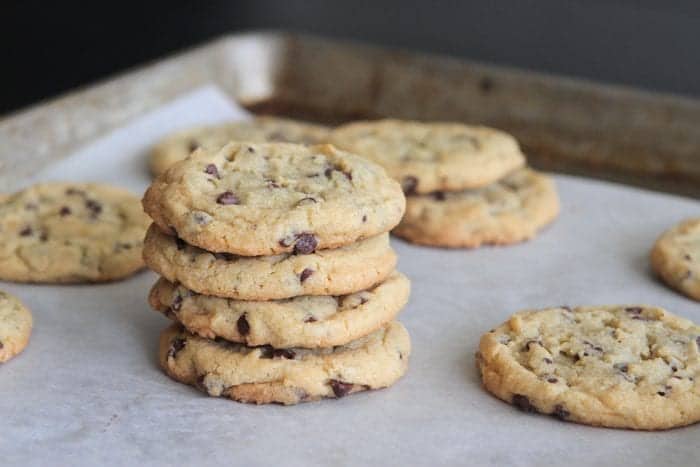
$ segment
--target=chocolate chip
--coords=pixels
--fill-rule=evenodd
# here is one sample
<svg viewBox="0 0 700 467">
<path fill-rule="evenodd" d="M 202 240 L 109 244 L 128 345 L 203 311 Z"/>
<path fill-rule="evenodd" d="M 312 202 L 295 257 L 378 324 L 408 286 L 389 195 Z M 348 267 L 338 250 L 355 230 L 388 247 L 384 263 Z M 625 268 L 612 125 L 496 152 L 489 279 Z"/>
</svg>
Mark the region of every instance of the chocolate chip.
<svg viewBox="0 0 700 467">
<path fill-rule="evenodd" d="M 663 391 L 659 391 L 656 393 L 660 396 L 666 396 L 666 392 Z"/>
<path fill-rule="evenodd" d="M 301 272 L 300 277 L 300 282 L 302 283 L 310 277 L 314 272 L 313 270 L 309 268 L 306 268 Z"/>
<path fill-rule="evenodd" d="M 204 172 L 215 177 L 215 178 L 219 179 L 221 178 L 217 168 L 215 164 L 208 164 L 205 169 Z"/>
<path fill-rule="evenodd" d="M 310 254 L 314 252 L 318 244 L 316 237 L 310 233 L 302 233 L 297 236 L 296 242 L 294 246 L 294 254 Z"/>
<path fill-rule="evenodd" d="M 304 323 L 310 323 L 317 322 L 317 319 L 314 317 L 312 316 L 308 316 L 304 321 Z"/>
<path fill-rule="evenodd" d="M 527 397 L 523 395 L 515 394 L 512 399 L 512 403 L 519 409 L 524 412 L 529 413 L 536 413 L 538 412 L 537 408 L 532 405 Z"/>
<path fill-rule="evenodd" d="M 277 358 L 281 358 L 293 360 L 297 354 L 293 350 L 289 349 L 275 349 L 270 346 L 266 346 L 262 348 L 262 352 L 261 357 L 270 359 Z"/>
<path fill-rule="evenodd" d="M 72 211 L 71 210 L 68 206 L 64 206 L 60 209 L 59 213 L 61 217 L 64 217 L 71 214 Z"/>
<path fill-rule="evenodd" d="M 348 383 L 333 379 L 332 378 L 329 382 L 335 396 L 339 398 L 344 396 L 348 394 L 353 388 L 355 384 Z"/>
<path fill-rule="evenodd" d="M 181 295 L 177 295 L 173 300 L 171 306 L 172 310 L 175 311 L 179 311 L 181 308 L 183 302 L 183 298 Z"/>
<path fill-rule="evenodd" d="M 68 188 L 65 193 L 67 194 L 65 195 L 74 195 L 85 196 L 86 194 L 84 191 L 76 188 Z"/>
<path fill-rule="evenodd" d="M 554 410 L 551 414 L 553 416 L 561 420 L 565 420 L 570 416 L 570 412 L 564 408 L 564 406 L 560 404 L 556 404 L 558 405 L 555 405 Z"/>
<path fill-rule="evenodd" d="M 547 379 L 547 383 L 548 382 L 553 384 L 558 382 L 558 379 L 555 377 L 550 377 Z"/>
<path fill-rule="evenodd" d="M 180 238 L 179 237 L 175 237 L 175 241 L 177 249 L 180 250 L 184 250 L 186 247 L 187 243 Z"/>
<path fill-rule="evenodd" d="M 186 343 L 185 339 L 179 337 L 172 340 L 171 339 L 171 344 L 168 353 L 168 358 L 175 358 L 178 352 L 182 350 L 186 345 Z"/>
<path fill-rule="evenodd" d="M 490 92 L 493 88 L 493 81 L 490 77 L 486 76 L 483 76 L 479 82 L 479 88 L 482 93 L 486 94 Z"/>
<path fill-rule="evenodd" d="M 250 326 L 246 318 L 245 312 L 243 315 L 241 315 L 237 321 L 237 328 L 238 332 L 241 336 L 245 336 L 249 334 L 250 332 Z"/>
<path fill-rule="evenodd" d="M 226 191 L 218 196 L 216 200 L 218 204 L 227 205 L 236 205 L 240 204 L 240 201 L 236 195 L 230 191 Z"/>
<path fill-rule="evenodd" d="M 418 185 L 418 178 L 414 176 L 407 176 L 403 178 L 401 184 L 402 188 L 405 194 L 414 194 Z"/>
<path fill-rule="evenodd" d="M 86 208 L 90 211 L 90 215 L 92 218 L 96 218 L 102 211 L 102 205 L 98 202 L 94 200 L 90 199 L 89 199 L 85 201 L 85 203 Z"/>
<path fill-rule="evenodd" d="M 445 201 L 446 199 L 446 195 L 444 192 L 440 191 L 437 191 L 433 193 L 433 198 L 437 201 Z"/>
<path fill-rule="evenodd" d="M 28 227 L 23 228 L 19 233 L 20 236 L 24 237 L 32 235 L 33 231 L 31 227 L 27 226 Z"/>
</svg>

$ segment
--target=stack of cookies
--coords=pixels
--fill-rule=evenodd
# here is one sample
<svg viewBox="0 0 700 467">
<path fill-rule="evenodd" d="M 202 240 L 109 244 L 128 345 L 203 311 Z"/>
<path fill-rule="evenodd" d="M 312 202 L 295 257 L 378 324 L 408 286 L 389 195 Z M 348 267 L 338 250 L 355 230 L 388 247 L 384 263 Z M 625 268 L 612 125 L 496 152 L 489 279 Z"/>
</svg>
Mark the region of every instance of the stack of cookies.
<svg viewBox="0 0 700 467">
<path fill-rule="evenodd" d="M 399 184 L 389 178 L 382 168 L 366 160 L 326 145 L 308 147 L 285 143 L 230 143 L 217 150 L 201 148 L 157 178 L 144 196 L 144 209 L 154 220 L 144 243 L 144 258 L 148 266 L 162 276 L 154 286 L 149 299 L 151 306 L 176 322 L 160 335 L 160 365 L 175 380 L 195 386 L 213 396 L 222 396 L 243 402 L 291 404 L 389 386 L 399 379 L 406 370 L 411 343 L 406 329 L 394 319 L 408 300 L 410 284 L 406 277 L 395 270 L 396 256 L 389 243 L 388 232 L 401 220 L 406 204 Z"/>
<path fill-rule="evenodd" d="M 506 133 L 486 127 L 475 127 L 457 123 L 429 123 L 393 120 L 348 123 L 332 131 L 330 141 L 338 147 L 363 156 L 383 166 L 391 176 L 400 181 L 407 196 L 406 214 L 401 223 L 394 231 L 396 235 L 418 244 L 447 247 L 464 247 L 471 248 L 486 244 L 512 244 L 532 238 L 538 230 L 555 218 L 559 210 L 558 198 L 552 179 L 525 166 L 525 159 L 515 139 Z"/>
</svg>

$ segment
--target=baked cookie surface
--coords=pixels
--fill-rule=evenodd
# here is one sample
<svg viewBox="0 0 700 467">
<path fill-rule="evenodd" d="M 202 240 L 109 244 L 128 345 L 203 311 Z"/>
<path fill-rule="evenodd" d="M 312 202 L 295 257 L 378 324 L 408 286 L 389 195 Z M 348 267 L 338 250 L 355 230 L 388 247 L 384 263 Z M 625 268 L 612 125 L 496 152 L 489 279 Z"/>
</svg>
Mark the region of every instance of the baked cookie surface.
<svg viewBox="0 0 700 467">
<path fill-rule="evenodd" d="M 125 277 L 144 267 L 141 250 L 144 235 L 149 222 L 140 205 L 138 197 L 119 188 L 101 184 L 69 183 L 45 183 L 35 185 L 0 200 L 0 279 L 21 282 L 68 283 L 109 281 Z"/>
<path fill-rule="evenodd" d="M 396 271 L 382 283 L 363 291 L 343 296 L 303 296 L 285 300 L 263 301 L 242 301 L 197 294 L 182 286 L 173 284 L 161 278 L 151 290 L 149 301 L 153 308 L 185 326 L 189 331 L 207 339 L 221 338 L 251 346 L 269 345 L 277 349 L 293 347 L 315 348 L 343 345 L 369 334 L 393 320 L 407 302 L 411 285 L 407 278 Z"/>
<path fill-rule="evenodd" d="M 700 327 L 659 308 L 647 306 L 602 306 L 598 307 L 558 308 L 518 312 L 503 324 L 481 337 L 477 361 L 485 388 L 497 397 L 525 411 L 550 414 L 563 420 L 598 426 L 649 430 L 666 429 L 690 424 L 700 421 Z"/>
<path fill-rule="evenodd" d="M 280 299 L 304 295 L 341 295 L 368 288 L 384 280 L 395 268 L 398 258 L 389 244 L 389 234 L 381 234 L 340 248 L 320 250 L 307 254 L 282 253 L 275 255 L 250 257 L 223 253 L 212 253 L 190 245 L 179 239 L 162 233 L 159 228 L 152 226 L 148 231 L 144 244 L 144 258 L 148 266 L 172 282 L 178 282 L 190 289 L 201 294 L 248 300 L 265 300 Z"/>
<path fill-rule="evenodd" d="M 700 218 L 686 220 L 668 230 L 660 236 L 653 247 L 651 254 L 651 263 L 654 270 L 669 286 L 700 302 Z"/>
<path fill-rule="evenodd" d="M 143 202 L 145 210 L 162 230 L 178 236 L 188 243 L 213 252 L 227 252 L 246 256 L 269 255 L 288 252 L 307 254 L 319 249 L 340 247 L 388 231 L 398 223 L 405 209 L 405 199 L 398 184 L 387 176 L 382 168 L 360 157 L 337 150 L 329 145 L 307 147 L 284 143 L 252 144 L 231 143 L 214 153 L 200 149 L 155 180 L 146 193 Z"/>
<path fill-rule="evenodd" d="M 29 309 L 16 298 L 10 294 L 0 291 L 0 363 L 5 362 L 21 352 L 28 344 L 32 328 L 33 319 Z"/>
<path fill-rule="evenodd" d="M 399 322 L 393 322 L 367 336 L 343 346 L 324 349 L 275 349 L 271 347 L 248 347 L 223 341 L 213 341 L 194 336 L 177 324 L 172 325 L 161 334 L 159 352 L 161 366 L 170 377 L 178 381 L 195 386 L 212 396 L 227 397 L 237 401 L 261 404 L 266 403 L 279 403 L 287 405 L 324 398 L 336 398 L 361 391 L 386 387 L 396 382 L 406 371 L 410 350 L 410 339 L 404 327 Z"/>
<path fill-rule="evenodd" d="M 492 183 L 526 163 L 515 139 L 506 133 L 491 128 L 453 123 L 428 123 L 387 119 L 383 120 L 349 123 L 331 131 L 330 142 L 338 147 L 365 157 L 383 166 L 392 177 L 399 181 L 407 194 L 424 194 L 436 191 L 456 191 L 481 187 Z"/>
<path fill-rule="evenodd" d="M 231 141 L 270 142 L 285 142 L 303 144 L 318 144 L 326 141 L 330 130 L 323 126 L 281 118 L 267 116 L 249 120 L 211 126 L 200 127 L 178 132 L 168 136 L 154 146 L 150 156 L 150 167 L 153 174 L 157 176 L 164 172 L 175 163 L 184 159 L 196 149 L 202 147 L 216 150 Z"/>
<path fill-rule="evenodd" d="M 554 183 L 550 177 L 526 168 L 517 170 L 491 185 L 479 189 L 456 192 L 436 192 L 429 195 L 408 195 L 405 217 L 394 230 L 394 234 L 417 244 L 447 247 L 463 247 L 472 248 L 487 244 L 500 245 L 512 244 L 533 238 L 539 229 L 551 222 L 559 213 L 559 202 Z"/>
</svg>

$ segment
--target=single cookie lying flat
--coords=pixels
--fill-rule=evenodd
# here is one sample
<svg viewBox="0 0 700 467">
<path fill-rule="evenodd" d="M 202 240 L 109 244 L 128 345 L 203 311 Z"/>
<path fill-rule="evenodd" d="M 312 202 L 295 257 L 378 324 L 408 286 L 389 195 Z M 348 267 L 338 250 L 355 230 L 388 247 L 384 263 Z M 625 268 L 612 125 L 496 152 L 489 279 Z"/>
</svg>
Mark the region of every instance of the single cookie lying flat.
<svg viewBox="0 0 700 467">
<path fill-rule="evenodd" d="M 505 245 L 520 242 L 534 237 L 537 231 L 555 218 L 559 211 L 559 201 L 553 181 L 547 176 L 529 169 L 519 169 L 495 183 L 480 189 L 457 192 L 438 192 L 428 195 L 407 196 L 406 214 L 393 233 L 414 243 L 433 246 L 474 248 L 485 244 Z"/>
<path fill-rule="evenodd" d="M 486 389 L 501 399 L 527 412 L 540 412 L 573 422 L 611 427 L 651 430 L 672 428 L 700 421 L 700 327 L 659 308 L 647 306 L 602 306 L 598 307 L 558 308 L 516 313 L 507 322 L 481 337 L 477 362 Z"/>
<path fill-rule="evenodd" d="M 195 386 L 212 396 L 224 396 L 241 402 L 258 403 L 281 403 L 287 405 L 329 397 L 341 397 L 355 392 L 386 387 L 396 382 L 406 372 L 410 349 L 409 334 L 399 322 L 391 322 L 383 328 L 367 336 L 343 346 L 324 349 L 274 349 L 270 347 L 248 347 L 223 341 L 212 341 L 195 336 L 183 330 L 180 325 L 174 324 L 163 332 L 160 339 L 160 362 L 166 373 L 175 380 Z"/>
<path fill-rule="evenodd" d="M 16 298 L 4 292 L 0 291 L 0 363 L 5 362 L 19 353 L 25 348 L 28 343 L 32 328 L 32 316 L 29 310 Z"/>
<path fill-rule="evenodd" d="M 142 210 L 137 197 L 121 189 L 101 184 L 67 183 L 46 183 L 33 186 L 0 200 L 0 279 L 23 282 L 68 283 L 109 281 L 127 276 L 144 267 L 141 251 L 142 243 L 149 220 Z"/>
<path fill-rule="evenodd" d="M 689 219 L 663 233 L 656 242 L 651 252 L 651 263 L 654 270 L 668 285 L 694 299 L 700 301 L 700 218 L 696 219 Z"/>
<path fill-rule="evenodd" d="M 327 141 L 329 131 L 327 127 L 276 117 L 260 117 L 252 120 L 242 121 L 213 126 L 201 127 L 178 132 L 167 137 L 153 147 L 150 158 L 150 167 L 153 174 L 157 176 L 164 172 L 175 163 L 181 161 L 199 147 L 217 150 L 231 141 L 268 142 L 286 142 L 304 144 L 318 144 Z"/>
<path fill-rule="evenodd" d="M 395 271 L 384 282 L 364 291 L 338 297 L 328 296 L 303 296 L 284 300 L 262 301 L 242 301 L 196 294 L 182 286 L 178 286 L 161 278 L 152 288 L 149 298 L 151 306 L 172 319 L 181 323 L 191 332 L 209 339 L 221 338 L 251 346 L 270 345 L 275 348 L 303 347 L 308 348 L 326 347 L 342 345 L 371 333 L 393 320 L 407 302 L 411 285 L 407 278 Z"/>
<path fill-rule="evenodd" d="M 147 233 L 144 245 L 144 258 L 148 266 L 172 282 L 179 282 L 197 293 L 246 300 L 265 300 L 280 299 L 304 295 L 340 295 L 366 289 L 382 281 L 394 270 L 397 260 L 396 255 L 390 245 L 388 234 L 383 234 L 335 249 L 318 250 L 308 255 L 288 253 L 268 256 L 247 257 L 224 253 L 212 253 L 187 244 L 183 241 L 163 233 L 153 225 Z"/>
<path fill-rule="evenodd" d="M 189 243 L 209 251 L 226 252 L 247 256 L 268 255 L 289 252 L 308 255 L 317 249 L 334 248 L 386 232 L 398 223 L 405 209 L 405 200 L 398 184 L 387 176 L 382 168 L 362 158 L 337 150 L 329 145 L 307 147 L 285 143 L 251 144 L 230 143 L 218 152 L 212 153 L 200 149 L 156 179 L 147 192 L 143 201 L 145 210 L 164 231 L 178 236 Z"/>
<path fill-rule="evenodd" d="M 414 121 L 381 120 L 365 122 L 356 122 L 341 126 L 331 132 L 330 142 L 338 147 L 368 158 L 383 166 L 391 176 L 400 181 L 407 194 L 425 194 L 440 190 L 453 191 L 476 188 L 490 184 L 512 171 L 524 165 L 525 159 L 515 139 L 506 133 L 491 128 L 470 126 L 458 123 L 426 123 Z"/>
</svg>

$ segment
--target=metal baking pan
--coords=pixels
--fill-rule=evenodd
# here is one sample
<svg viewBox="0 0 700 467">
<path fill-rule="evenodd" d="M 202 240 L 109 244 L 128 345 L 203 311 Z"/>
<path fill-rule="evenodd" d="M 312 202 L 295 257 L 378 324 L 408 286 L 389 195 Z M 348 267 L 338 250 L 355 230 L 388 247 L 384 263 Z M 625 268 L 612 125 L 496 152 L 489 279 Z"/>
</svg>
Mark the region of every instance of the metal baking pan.
<svg viewBox="0 0 700 467">
<path fill-rule="evenodd" d="M 207 83 L 215 83 L 232 97 L 254 112 L 280 114 L 333 123 L 352 119 L 388 116 L 430 120 L 453 120 L 491 125 L 511 132 L 521 141 L 532 165 L 543 169 L 606 179 L 700 198 L 700 100 L 660 94 L 454 59 L 281 32 L 255 32 L 226 36 L 190 50 L 125 73 L 108 80 L 4 117 L 0 122 L 0 181 L 4 191 L 16 188 L 22 179 L 50 160 L 63 157 L 82 144 L 187 91 Z"/>
</svg>

